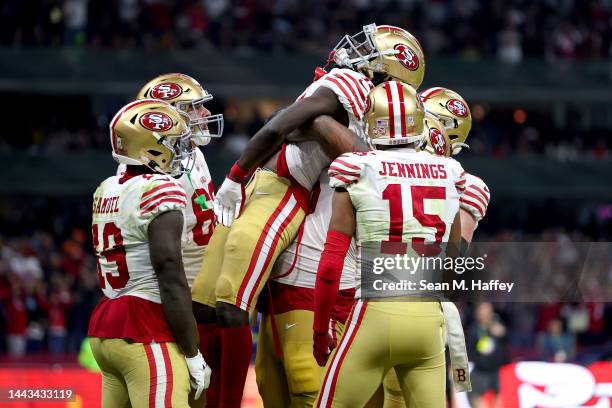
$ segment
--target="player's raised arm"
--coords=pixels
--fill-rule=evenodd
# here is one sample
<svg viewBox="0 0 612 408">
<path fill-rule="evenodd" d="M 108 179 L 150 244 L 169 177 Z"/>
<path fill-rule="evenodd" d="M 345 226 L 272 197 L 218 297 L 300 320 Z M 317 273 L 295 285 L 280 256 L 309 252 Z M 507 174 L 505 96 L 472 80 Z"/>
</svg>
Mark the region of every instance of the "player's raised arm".
<svg viewBox="0 0 612 408">
<path fill-rule="evenodd" d="M 158 280 L 163 311 L 181 349 L 185 356 L 196 394 L 194 398 L 198 399 L 203 390 L 207 388 L 210 380 L 211 370 L 206 364 L 199 350 L 196 332 L 196 324 L 191 309 L 191 294 L 186 279 L 183 267 L 181 245 L 181 237 L 183 225 L 183 214 L 179 211 L 169 211 L 159 215 L 149 224 L 148 231 L 151 262 Z"/>
<path fill-rule="evenodd" d="M 290 133 L 294 130 L 305 125 L 310 121 L 321 115 L 333 115 L 341 109 L 341 105 L 337 97 L 330 89 L 321 87 L 311 96 L 297 101 L 276 115 L 267 123 L 251 138 L 244 151 L 237 163 L 242 169 L 248 170 L 252 169 L 268 156 L 271 150 L 276 150 Z"/>
<path fill-rule="evenodd" d="M 328 156 L 333 159 L 345 153 L 352 152 L 363 152 L 371 150 L 368 144 L 347 127 L 341 124 L 332 117 L 328 115 L 321 115 L 315 119 L 310 127 L 313 138 L 318 141 Z"/>
<path fill-rule="evenodd" d="M 342 110 L 340 103 L 334 93 L 326 88 L 320 88 L 310 97 L 301 99 L 279 113 L 267 123 L 251 138 L 239 160 L 235 163 L 217 193 L 214 203 L 214 212 L 224 226 L 229 226 L 240 213 L 244 202 L 244 184 L 251 173 L 261 162 L 269 156 L 271 151 L 276 151 L 291 132 L 308 123 L 319 115 L 327 114 L 332 115 Z"/>
</svg>

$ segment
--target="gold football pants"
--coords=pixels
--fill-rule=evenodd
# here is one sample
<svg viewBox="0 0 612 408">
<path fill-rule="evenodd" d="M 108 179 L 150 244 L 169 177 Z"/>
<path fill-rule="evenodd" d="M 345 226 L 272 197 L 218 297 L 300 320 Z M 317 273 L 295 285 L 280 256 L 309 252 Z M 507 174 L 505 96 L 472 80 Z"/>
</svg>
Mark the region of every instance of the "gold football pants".
<svg viewBox="0 0 612 408">
<path fill-rule="evenodd" d="M 102 408 L 121 408 L 126 407 L 145 408 L 188 407 L 188 397 L 190 390 L 189 374 L 185 359 L 176 343 L 130 343 L 122 339 L 102 339 L 94 337 L 90 339 L 91 347 L 95 358 L 102 372 L 103 383 L 102 390 Z"/>
<path fill-rule="evenodd" d="M 218 224 L 205 251 L 201 269 L 193 284 L 192 297 L 194 301 L 213 307 L 217 301 L 232 304 L 246 311 L 252 310 L 278 256 L 294 239 L 305 216 L 304 206 L 306 199 L 304 192 L 300 191 L 287 180 L 270 171 L 259 170 L 249 184 L 245 193 L 245 205 L 241 214 L 229 228 Z"/>
<path fill-rule="evenodd" d="M 278 346 L 275 345 L 271 316 L 264 314 L 261 321 L 255 365 L 258 388 L 266 408 L 303 408 L 312 407 L 320 387 L 325 368 L 319 367 L 313 355 L 313 328 L 314 312 L 306 310 L 295 310 L 274 315 L 278 336 Z M 344 325 L 337 323 L 335 327 L 336 338 L 341 338 Z M 281 356 L 275 349 L 280 346 Z"/>
<path fill-rule="evenodd" d="M 439 303 L 428 301 L 358 301 L 355 306 L 347 323 L 343 337 L 328 366 L 317 402 L 317 407 L 361 407 L 365 405 L 378 388 L 391 368 L 395 368 L 400 388 L 407 406 L 421 408 L 439 408 L 444 406 L 445 400 L 444 318 Z"/>
</svg>

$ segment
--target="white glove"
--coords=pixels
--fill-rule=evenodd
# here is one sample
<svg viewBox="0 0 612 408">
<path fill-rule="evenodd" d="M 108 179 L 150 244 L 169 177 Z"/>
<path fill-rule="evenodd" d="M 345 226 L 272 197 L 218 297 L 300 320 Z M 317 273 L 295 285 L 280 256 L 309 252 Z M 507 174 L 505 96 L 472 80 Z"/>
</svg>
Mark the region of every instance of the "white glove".
<svg viewBox="0 0 612 408">
<path fill-rule="evenodd" d="M 211 370 L 207 365 L 201 353 L 198 351 L 197 355 L 191 358 L 185 357 L 190 375 L 191 379 L 191 386 L 195 391 L 195 399 L 197 400 L 201 395 L 204 390 L 208 388 L 210 382 Z"/>
<path fill-rule="evenodd" d="M 234 181 L 228 178 L 226 178 L 217 192 L 213 204 L 213 210 L 218 220 L 226 227 L 230 227 L 233 222 L 240 214 L 244 200 L 245 192 L 243 184 Z"/>
</svg>

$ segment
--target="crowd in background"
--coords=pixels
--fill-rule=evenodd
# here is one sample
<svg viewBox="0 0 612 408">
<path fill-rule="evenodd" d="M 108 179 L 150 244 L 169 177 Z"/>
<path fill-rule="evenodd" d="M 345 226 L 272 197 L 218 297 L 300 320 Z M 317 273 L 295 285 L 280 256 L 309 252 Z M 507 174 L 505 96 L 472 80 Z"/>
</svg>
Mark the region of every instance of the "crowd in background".
<svg viewBox="0 0 612 408">
<path fill-rule="evenodd" d="M 470 58 L 491 55 L 511 64 L 533 56 L 551 59 L 604 59 L 609 57 L 612 32 L 612 2 L 608 0 L 362 0 L 162 0 L 5 0 L 0 7 L 0 44 L 20 46 L 86 46 L 95 47 L 164 49 L 181 47 L 276 51 L 323 52 L 343 35 L 360 31 L 359 22 L 377 21 L 401 26 L 413 32 L 423 43 L 428 55 L 443 54 L 460 55 Z"/>
<path fill-rule="evenodd" d="M 474 124 L 468 142 L 471 149 L 464 154 L 472 154 L 502 157 L 514 154 L 547 156 L 556 160 L 569 162 L 581 159 L 612 160 L 612 140 L 608 137 L 609 131 L 601 129 L 579 129 L 574 122 L 564 127 L 556 126 L 551 118 L 537 111 L 523 111 L 525 120 L 518 124 L 513 110 L 493 108 L 486 112 L 482 105 L 472 106 Z M 47 96 L 43 101 L 48 107 L 33 117 L 25 110 L 15 115 L 24 114 L 23 120 L 15 120 L 2 130 L 7 134 L 19 134 L 19 137 L 0 138 L 0 153 L 25 152 L 30 154 L 49 155 L 65 152 L 84 151 L 93 149 L 109 151 L 108 122 L 121 103 L 110 106 L 107 112 L 94 113 L 86 97 L 76 98 L 76 102 L 67 102 L 65 98 Z M 239 115 L 234 101 L 226 101 L 216 98 L 208 108 L 215 113 L 223 112 L 226 118 L 223 139 L 214 141 L 205 149 L 210 155 L 220 150 L 238 154 L 252 135 L 263 125 L 265 118 L 260 110 L 254 109 L 250 115 Z"/>
</svg>

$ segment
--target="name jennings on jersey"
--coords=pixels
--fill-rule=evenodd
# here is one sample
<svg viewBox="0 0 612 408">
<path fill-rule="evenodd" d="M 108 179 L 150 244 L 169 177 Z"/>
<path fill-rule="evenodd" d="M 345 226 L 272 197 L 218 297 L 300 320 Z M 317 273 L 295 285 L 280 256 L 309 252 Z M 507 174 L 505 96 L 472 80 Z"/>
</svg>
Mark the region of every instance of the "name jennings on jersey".
<svg viewBox="0 0 612 408">
<path fill-rule="evenodd" d="M 355 280 L 357 298 L 361 298 L 361 275 L 363 244 L 384 242 L 407 243 L 423 242 L 430 243 L 440 243 L 448 241 L 452 224 L 459 209 L 459 199 L 465 188 L 465 173 L 458 161 L 447 158 L 436 156 L 409 148 L 388 149 L 362 153 L 351 153 L 342 155 L 333 162 L 329 168 L 330 184 L 331 188 L 343 188 L 348 192 L 356 213 L 357 264 Z"/>
</svg>

